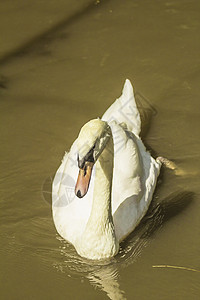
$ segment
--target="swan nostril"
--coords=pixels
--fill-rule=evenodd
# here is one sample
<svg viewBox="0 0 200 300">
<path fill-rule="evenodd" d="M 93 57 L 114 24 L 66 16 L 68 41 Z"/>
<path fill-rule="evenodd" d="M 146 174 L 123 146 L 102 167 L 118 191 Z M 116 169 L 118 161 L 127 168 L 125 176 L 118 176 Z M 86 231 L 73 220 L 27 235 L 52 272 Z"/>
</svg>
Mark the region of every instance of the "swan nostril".
<svg viewBox="0 0 200 300">
<path fill-rule="evenodd" d="M 78 196 L 76 197 L 82 198 L 81 191 L 79 189 L 76 194 Z"/>
</svg>

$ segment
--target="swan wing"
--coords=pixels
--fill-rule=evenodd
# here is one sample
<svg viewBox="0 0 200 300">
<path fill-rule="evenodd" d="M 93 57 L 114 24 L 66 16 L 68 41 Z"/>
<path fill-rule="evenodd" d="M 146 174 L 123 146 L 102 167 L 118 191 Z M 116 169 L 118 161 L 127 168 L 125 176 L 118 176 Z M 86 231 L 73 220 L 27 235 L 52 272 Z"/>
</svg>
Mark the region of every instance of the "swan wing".
<svg viewBox="0 0 200 300">
<path fill-rule="evenodd" d="M 114 149 L 114 165 L 113 176 L 112 199 L 112 211 L 116 235 L 119 241 L 122 241 L 127 235 L 133 231 L 145 214 L 151 201 L 157 178 L 158 177 L 161 164 L 155 160 L 146 149 L 140 138 L 129 131 L 124 130 L 123 126 L 113 121 L 110 125 L 113 133 Z"/>
<path fill-rule="evenodd" d="M 123 89 L 122 94 L 107 110 L 102 117 L 102 120 L 106 121 L 109 123 L 113 120 L 114 120 L 118 123 L 125 123 L 126 126 L 128 130 L 132 132 L 136 135 L 139 136 L 141 129 L 141 121 L 139 112 L 136 103 L 134 96 L 133 89 L 131 82 L 127 79 L 126 80 Z"/>
</svg>

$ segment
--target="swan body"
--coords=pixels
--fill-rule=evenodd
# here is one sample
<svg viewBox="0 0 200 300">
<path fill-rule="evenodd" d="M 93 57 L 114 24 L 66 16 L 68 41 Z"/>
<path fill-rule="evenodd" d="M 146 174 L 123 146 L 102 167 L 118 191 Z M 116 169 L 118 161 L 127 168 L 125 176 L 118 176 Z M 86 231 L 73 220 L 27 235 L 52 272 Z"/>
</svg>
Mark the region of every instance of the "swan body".
<svg viewBox="0 0 200 300">
<path fill-rule="evenodd" d="M 52 192 L 52 208 L 54 223 L 59 234 L 65 239 L 73 244 L 79 254 L 84 257 L 91 259 L 102 259 L 109 258 L 117 254 L 119 249 L 119 243 L 124 239 L 133 231 L 145 214 L 149 206 L 155 188 L 161 165 L 160 160 L 155 160 L 145 148 L 140 137 L 141 123 L 140 117 L 134 97 L 132 85 L 129 80 L 126 80 L 121 97 L 110 106 L 101 119 L 95 119 L 90 121 L 83 126 L 78 137 L 73 144 L 69 152 L 65 154 L 61 164 L 54 178 Z"/>
</svg>

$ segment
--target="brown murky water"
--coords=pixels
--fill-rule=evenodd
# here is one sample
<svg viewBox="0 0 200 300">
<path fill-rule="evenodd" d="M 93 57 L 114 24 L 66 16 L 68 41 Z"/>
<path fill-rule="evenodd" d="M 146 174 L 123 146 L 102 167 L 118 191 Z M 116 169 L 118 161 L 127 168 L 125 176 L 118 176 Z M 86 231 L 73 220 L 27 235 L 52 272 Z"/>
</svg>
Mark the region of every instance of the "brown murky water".
<svg viewBox="0 0 200 300">
<path fill-rule="evenodd" d="M 200 246 L 200 187 L 199 183 L 200 151 L 200 95 L 199 91 L 200 71 L 200 3 L 196 1 L 146 1 L 79 1 L 23 1 L 5 1 L 0 2 L 1 45 L 0 59 L 1 173 L 0 177 L 1 229 L 0 233 L 1 241 L 0 253 L 1 273 L 1 299 L 182 299 L 200 299 L 200 273 L 193 270 L 165 268 L 152 268 L 156 265 L 170 265 L 200 270 L 199 250 Z M 51 215 L 50 196 L 50 180 L 59 165 L 65 150 L 68 150 L 83 124 L 90 119 L 102 115 L 106 109 L 121 92 L 125 78 L 129 78 L 133 82 L 142 113 L 153 112 L 145 142 L 155 153 L 173 159 L 182 171 L 180 176 L 169 170 L 163 170 L 150 212 L 137 229 L 122 245 L 118 256 L 107 263 L 95 264 L 78 257 L 73 247 L 59 237 L 54 227 Z"/>
</svg>

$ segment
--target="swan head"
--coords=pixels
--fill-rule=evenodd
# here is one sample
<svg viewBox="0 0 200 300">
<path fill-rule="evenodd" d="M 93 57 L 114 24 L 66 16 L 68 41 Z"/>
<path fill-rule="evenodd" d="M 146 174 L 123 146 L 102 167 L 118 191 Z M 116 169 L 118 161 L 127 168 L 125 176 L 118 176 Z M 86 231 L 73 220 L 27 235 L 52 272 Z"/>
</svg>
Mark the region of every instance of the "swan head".
<svg viewBox="0 0 200 300">
<path fill-rule="evenodd" d="M 88 190 L 93 167 L 96 162 L 106 146 L 107 143 L 111 136 L 111 130 L 107 122 L 103 121 L 100 119 L 95 119 L 88 122 L 82 127 L 77 140 L 77 147 L 78 149 L 77 158 L 79 170 L 79 173 L 75 189 L 76 196 L 80 198 L 84 197 Z"/>
</svg>

